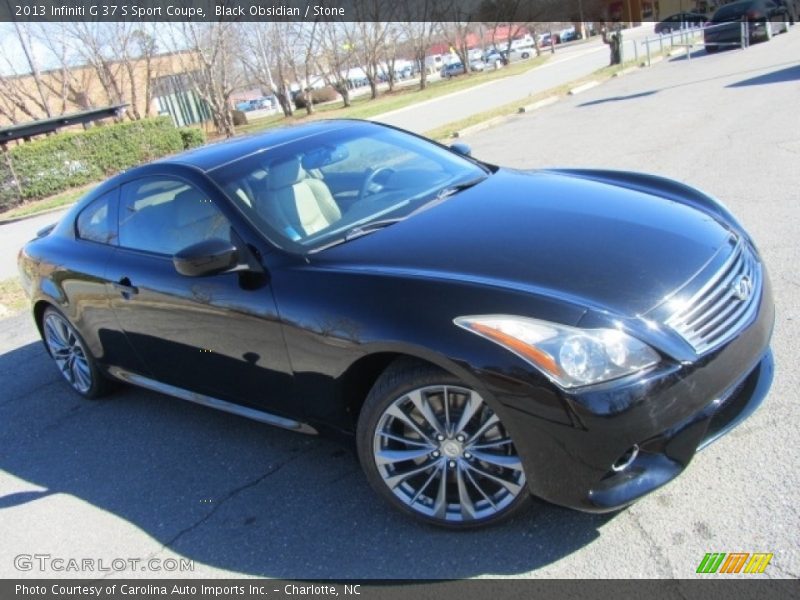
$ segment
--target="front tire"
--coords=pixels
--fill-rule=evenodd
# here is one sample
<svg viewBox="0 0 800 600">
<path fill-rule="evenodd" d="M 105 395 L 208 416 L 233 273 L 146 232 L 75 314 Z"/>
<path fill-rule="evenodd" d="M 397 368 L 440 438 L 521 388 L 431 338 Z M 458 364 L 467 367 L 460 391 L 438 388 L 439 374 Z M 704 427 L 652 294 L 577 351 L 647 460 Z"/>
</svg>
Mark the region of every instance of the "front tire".
<svg viewBox="0 0 800 600">
<path fill-rule="evenodd" d="M 497 523 L 519 513 L 530 501 L 523 466 L 511 438 L 499 418 L 479 394 L 448 373 L 429 365 L 400 361 L 389 368 L 377 381 L 367 397 L 359 418 L 357 434 L 358 456 L 371 486 L 393 506 L 423 522 L 453 529 L 464 529 Z"/>
<path fill-rule="evenodd" d="M 61 312 L 51 306 L 44 311 L 42 318 L 42 331 L 45 344 L 59 371 L 75 392 L 86 398 L 91 399 L 99 398 L 109 391 L 110 383 L 100 371 L 95 360 L 83 339 L 74 327 Z"/>
</svg>

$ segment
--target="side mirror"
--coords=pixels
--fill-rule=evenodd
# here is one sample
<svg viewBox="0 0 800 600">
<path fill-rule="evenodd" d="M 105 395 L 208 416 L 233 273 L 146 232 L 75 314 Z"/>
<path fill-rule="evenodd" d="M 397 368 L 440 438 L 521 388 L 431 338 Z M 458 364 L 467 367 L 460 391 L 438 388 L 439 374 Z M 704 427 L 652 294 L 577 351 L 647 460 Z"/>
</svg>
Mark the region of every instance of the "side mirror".
<svg viewBox="0 0 800 600">
<path fill-rule="evenodd" d="M 212 238 L 187 247 L 176 253 L 173 257 L 173 263 L 178 273 L 190 277 L 198 277 L 216 274 L 234 268 L 238 263 L 238 249 L 229 242 L 218 238 Z"/>
<path fill-rule="evenodd" d="M 457 142 L 450 145 L 450 149 L 461 155 L 469 157 L 471 154 L 471 147 L 465 143 Z"/>
</svg>

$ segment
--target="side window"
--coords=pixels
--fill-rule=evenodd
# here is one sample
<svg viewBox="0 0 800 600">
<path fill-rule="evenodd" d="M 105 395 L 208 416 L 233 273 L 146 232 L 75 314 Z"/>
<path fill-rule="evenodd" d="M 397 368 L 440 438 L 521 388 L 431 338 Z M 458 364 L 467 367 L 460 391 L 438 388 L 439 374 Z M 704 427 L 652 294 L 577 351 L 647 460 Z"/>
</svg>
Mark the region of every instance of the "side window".
<svg viewBox="0 0 800 600">
<path fill-rule="evenodd" d="M 116 230 L 115 225 L 112 221 L 112 209 L 117 190 L 113 190 L 96 199 L 81 211 L 76 222 L 76 233 L 79 238 L 85 240 L 107 244 L 116 244 Z"/>
<path fill-rule="evenodd" d="M 186 247 L 202 241 L 214 238 L 230 240 L 230 226 L 227 220 L 209 198 L 197 188 L 183 181 L 162 177 L 153 177 L 133 181 L 122 187 L 119 214 L 119 246 L 160 254 L 172 255 Z"/>
</svg>

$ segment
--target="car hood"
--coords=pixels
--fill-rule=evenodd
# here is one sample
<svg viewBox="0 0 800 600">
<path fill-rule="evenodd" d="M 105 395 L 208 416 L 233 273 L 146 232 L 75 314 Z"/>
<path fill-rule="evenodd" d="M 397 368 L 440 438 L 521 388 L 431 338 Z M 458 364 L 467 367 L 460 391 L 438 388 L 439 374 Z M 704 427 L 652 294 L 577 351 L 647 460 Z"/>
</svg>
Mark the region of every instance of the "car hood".
<svg viewBox="0 0 800 600">
<path fill-rule="evenodd" d="M 482 285 L 529 291 L 630 317 L 646 313 L 699 272 L 731 236 L 732 231 L 721 217 L 701 208 L 689 196 L 685 199 L 675 193 L 676 182 L 632 174 L 629 181 L 624 173 L 580 171 L 517 171 L 501 169 L 483 182 L 397 224 L 322 252 L 317 256 L 326 267 L 375 273 L 469 281 Z"/>
</svg>

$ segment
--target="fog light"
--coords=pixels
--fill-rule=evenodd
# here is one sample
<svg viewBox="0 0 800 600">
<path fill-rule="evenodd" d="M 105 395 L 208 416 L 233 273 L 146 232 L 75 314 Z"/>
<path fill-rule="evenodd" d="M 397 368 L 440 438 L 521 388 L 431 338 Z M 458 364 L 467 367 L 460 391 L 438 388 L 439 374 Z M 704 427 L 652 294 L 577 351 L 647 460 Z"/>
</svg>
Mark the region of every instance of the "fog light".
<svg viewBox="0 0 800 600">
<path fill-rule="evenodd" d="M 620 472 L 624 470 L 635 460 L 638 455 L 639 451 L 639 446 L 635 444 L 625 452 L 612 466 L 612 470 L 616 472 Z"/>
</svg>

